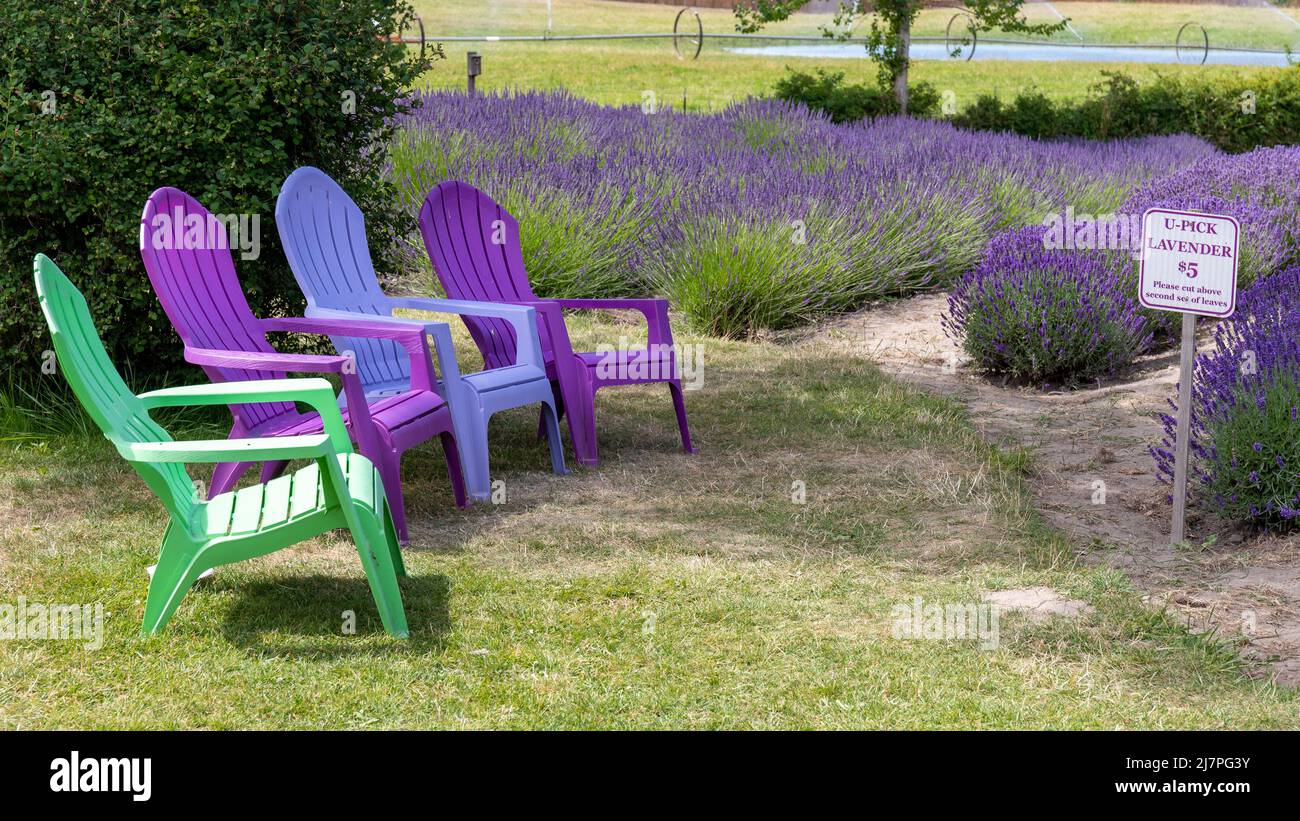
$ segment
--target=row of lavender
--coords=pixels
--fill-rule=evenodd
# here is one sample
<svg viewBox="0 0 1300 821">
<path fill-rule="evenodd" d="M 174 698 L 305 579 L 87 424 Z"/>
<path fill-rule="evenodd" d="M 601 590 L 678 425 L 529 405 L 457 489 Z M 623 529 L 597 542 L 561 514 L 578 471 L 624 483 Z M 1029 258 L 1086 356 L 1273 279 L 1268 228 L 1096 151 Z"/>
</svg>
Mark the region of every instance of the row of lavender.
<svg viewBox="0 0 1300 821">
<path fill-rule="evenodd" d="M 754 102 L 706 116 L 605 108 L 560 94 L 530 93 L 473 98 L 434 92 L 404 122 L 392 150 L 391 176 L 414 213 L 425 191 L 446 178 L 464 179 L 491 193 L 520 219 L 530 279 L 547 296 L 665 295 L 702 332 L 730 336 L 790 327 L 878 299 L 934 287 L 954 287 L 945 326 L 983 368 L 1037 383 L 1075 383 L 1118 374 L 1142 354 L 1171 343 L 1175 323 L 1136 304 L 1134 251 L 1140 214 L 1154 204 L 1235 215 L 1243 223 L 1242 283 L 1260 282 L 1241 296 L 1239 316 L 1218 329 L 1219 350 L 1198 360 L 1195 416 L 1200 497 L 1235 518 L 1270 525 L 1292 522 L 1300 505 L 1300 310 L 1289 301 L 1300 283 L 1295 235 L 1300 206 L 1300 148 L 1267 149 L 1229 158 L 1196 139 L 1178 137 L 1102 143 L 1046 143 L 1005 135 L 973 134 L 939 123 L 890 118 L 847 127 L 775 102 Z M 1114 214 L 1134 228 L 1118 244 L 1102 242 L 1094 216 Z M 1162 473 L 1168 469 L 1168 442 L 1153 450 Z"/>
<path fill-rule="evenodd" d="M 1047 212 L 1070 205 L 1081 211 L 1114 212 L 1135 185 L 1216 153 L 1202 141 L 1179 137 L 1092 144 L 1041 143 L 1017 136 L 966 133 L 942 123 L 894 118 L 840 127 L 815 114 L 777 102 L 752 102 L 715 115 L 647 114 L 636 108 L 607 108 L 553 92 L 474 97 L 430 92 L 416 113 L 405 119 L 393 150 L 391 175 L 414 212 L 424 192 L 445 178 L 463 179 L 489 192 L 521 221 L 529 274 L 540 292 L 554 296 L 664 295 L 703 332 L 731 337 L 794 326 L 877 299 L 950 284 L 977 263 L 990 238 L 1002 229 L 1040 221 Z"/>
</svg>

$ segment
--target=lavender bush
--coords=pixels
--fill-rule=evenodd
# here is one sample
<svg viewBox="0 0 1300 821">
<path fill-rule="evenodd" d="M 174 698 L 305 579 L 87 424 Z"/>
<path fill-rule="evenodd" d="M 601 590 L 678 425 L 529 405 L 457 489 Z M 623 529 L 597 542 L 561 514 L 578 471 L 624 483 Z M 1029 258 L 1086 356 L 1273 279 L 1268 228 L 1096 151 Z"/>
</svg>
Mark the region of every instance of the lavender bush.
<svg viewBox="0 0 1300 821">
<path fill-rule="evenodd" d="M 945 330 L 985 370 L 1036 383 L 1074 383 L 1117 374 L 1151 345 L 1152 335 L 1120 273 L 1103 253 L 1045 248 L 1044 226 L 1029 226 L 999 234 L 990 243 L 981 262 L 958 281 L 949 298 L 949 310 L 943 321 Z"/>
<path fill-rule="evenodd" d="M 1125 213 L 1140 214 L 1152 206 L 1232 215 L 1240 222 L 1239 285 L 1243 287 L 1300 260 L 1297 255 L 1297 226 L 1300 219 L 1300 147 L 1260 148 L 1240 155 L 1215 154 L 1206 156 L 1168 175 L 1156 178 L 1136 187 L 1123 207 Z"/>
<path fill-rule="evenodd" d="M 1136 184 L 1214 153 L 1206 143 L 1188 138 L 1156 138 L 1101 144 L 1040 142 L 1012 135 L 967 133 L 940 122 L 892 118 L 838 127 L 821 115 L 777 101 L 748 102 L 714 115 L 646 114 L 637 107 L 607 108 L 555 92 L 476 96 L 437 92 L 421 95 L 419 111 L 402 119 L 389 170 L 413 215 L 429 188 L 447 178 L 462 179 L 487 191 L 513 212 L 522 224 L 525 258 L 536 289 L 543 296 L 605 296 L 656 292 L 670 298 L 700 330 L 731 336 L 788 326 L 854 308 L 872 299 L 948 285 L 977 262 L 990 236 L 1004 227 L 1034 222 L 1068 202 L 1081 211 L 1113 212 Z"/>
<path fill-rule="evenodd" d="M 1300 309 L 1294 297 L 1300 289 L 1300 267 L 1293 267 L 1255 284 L 1240 294 L 1236 315 L 1215 327 L 1215 350 L 1197 356 L 1193 387 L 1191 454 L 1194 461 L 1188 495 L 1209 505 L 1229 519 L 1271 529 L 1294 525 L 1300 510 Z M 1172 452 L 1176 422 L 1173 413 L 1162 416 L 1166 436 L 1158 447 L 1151 448 L 1160 478 L 1168 483 L 1173 477 L 1174 457 Z"/>
</svg>

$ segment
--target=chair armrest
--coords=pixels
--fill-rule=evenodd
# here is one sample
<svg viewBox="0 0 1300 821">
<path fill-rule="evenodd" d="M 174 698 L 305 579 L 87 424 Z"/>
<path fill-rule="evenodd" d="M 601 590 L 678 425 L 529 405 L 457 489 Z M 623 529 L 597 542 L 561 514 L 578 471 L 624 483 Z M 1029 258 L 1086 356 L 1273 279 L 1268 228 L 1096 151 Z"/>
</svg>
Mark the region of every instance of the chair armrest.
<svg viewBox="0 0 1300 821">
<path fill-rule="evenodd" d="M 276 379 L 241 381 L 200 384 L 166 388 L 145 393 L 138 396 L 146 408 L 254 403 L 259 402 L 300 401 L 309 404 L 322 401 L 333 405 L 335 399 L 333 387 L 327 380 L 320 378 L 287 379 Z"/>
<path fill-rule="evenodd" d="M 315 435 L 241 439 L 173 441 L 161 442 L 125 442 L 116 444 L 120 454 L 129 461 L 153 463 L 173 462 L 192 463 L 275 461 L 283 460 L 322 457 L 336 452 L 329 435 L 324 433 Z"/>
<path fill-rule="evenodd" d="M 480 301 L 403 297 L 390 297 L 387 301 L 390 307 L 502 319 L 511 325 L 516 334 L 516 364 L 541 366 L 543 361 L 541 353 L 540 339 L 536 330 L 536 310 L 529 305 Z"/>
<path fill-rule="evenodd" d="M 146 408 L 187 406 L 243 404 L 266 402 L 301 402 L 313 408 L 318 414 L 336 453 L 351 453 L 351 444 L 339 410 L 333 388 L 329 382 L 320 378 L 276 379 L 224 382 L 168 388 L 142 394 L 138 397 Z"/>
<path fill-rule="evenodd" d="M 391 340 L 399 342 L 422 338 L 411 328 L 372 315 L 343 312 L 332 312 L 330 316 L 282 317 L 258 320 L 263 330 L 326 335 L 338 335 Z"/>
<path fill-rule="evenodd" d="M 646 319 L 648 331 L 648 343 L 670 345 L 673 341 L 668 316 L 668 301 L 664 299 L 616 299 L 556 299 L 547 301 L 557 303 L 564 309 L 589 310 L 634 310 L 640 312 Z"/>
<path fill-rule="evenodd" d="M 271 352 L 226 351 L 200 348 L 186 347 L 183 355 L 187 362 L 203 366 L 262 371 L 323 373 L 342 373 L 350 361 L 346 356 L 325 356 Z"/>
<path fill-rule="evenodd" d="M 408 328 L 422 328 L 424 332 L 434 339 L 434 352 L 444 381 L 459 382 L 460 375 L 449 325 L 444 322 L 411 318 L 364 314 L 365 321 L 383 322 Z M 356 319 L 359 314 L 341 309 L 308 306 L 307 316 L 314 318 Z"/>
<path fill-rule="evenodd" d="M 462 315 L 484 316 L 500 318 L 506 320 L 525 316 L 529 311 L 528 307 L 512 302 L 495 302 L 414 297 L 388 297 L 387 302 L 392 307 Z"/>
<path fill-rule="evenodd" d="M 557 301 L 544 301 L 516 302 L 511 304 L 527 306 L 535 310 L 538 318 L 538 322 L 546 326 L 553 353 L 557 361 L 567 361 L 572 360 L 574 354 L 565 324 L 562 306 Z"/>
<path fill-rule="evenodd" d="M 430 370 L 430 356 L 423 329 L 392 321 L 392 319 L 353 314 L 342 316 L 333 311 L 327 316 L 293 317 L 273 318 L 260 320 L 261 327 L 265 330 L 390 340 L 402 346 L 410 359 L 411 387 L 417 390 L 433 390 L 433 379 Z M 353 401 L 349 394 L 349 404 Z"/>
<path fill-rule="evenodd" d="M 598 310 L 637 310 L 645 314 L 648 310 L 657 310 L 661 307 L 667 308 L 669 302 L 665 299 L 647 298 L 622 298 L 578 299 L 549 299 L 543 301 L 559 303 L 563 307 L 567 309 Z"/>
<path fill-rule="evenodd" d="M 350 419 L 355 423 L 353 427 L 362 453 L 369 456 L 378 453 L 378 440 L 371 421 L 364 390 L 351 358 L 342 356 L 322 356 L 273 352 L 221 351 L 186 347 L 183 358 L 192 363 L 212 367 L 221 367 L 280 372 L 339 373 L 348 404 Z M 333 416 L 322 416 L 322 423 L 328 426 Z M 429 365 L 425 364 L 423 373 L 427 373 Z M 211 376 L 219 380 L 220 376 Z"/>
</svg>

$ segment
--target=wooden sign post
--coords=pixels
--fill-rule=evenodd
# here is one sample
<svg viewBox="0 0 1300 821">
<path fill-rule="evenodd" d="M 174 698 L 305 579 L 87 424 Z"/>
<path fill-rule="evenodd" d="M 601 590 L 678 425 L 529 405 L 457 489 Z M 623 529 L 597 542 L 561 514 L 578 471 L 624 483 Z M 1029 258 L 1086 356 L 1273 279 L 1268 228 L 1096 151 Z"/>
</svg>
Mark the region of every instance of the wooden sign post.
<svg viewBox="0 0 1300 821">
<path fill-rule="evenodd" d="M 1139 287 L 1139 298 L 1144 307 L 1183 313 L 1178 406 L 1175 448 L 1175 468 L 1171 543 L 1177 545 L 1185 539 L 1186 495 L 1193 395 L 1196 320 L 1199 315 L 1226 318 L 1235 311 L 1238 258 L 1239 224 L 1233 217 L 1155 208 L 1144 212 Z"/>
</svg>

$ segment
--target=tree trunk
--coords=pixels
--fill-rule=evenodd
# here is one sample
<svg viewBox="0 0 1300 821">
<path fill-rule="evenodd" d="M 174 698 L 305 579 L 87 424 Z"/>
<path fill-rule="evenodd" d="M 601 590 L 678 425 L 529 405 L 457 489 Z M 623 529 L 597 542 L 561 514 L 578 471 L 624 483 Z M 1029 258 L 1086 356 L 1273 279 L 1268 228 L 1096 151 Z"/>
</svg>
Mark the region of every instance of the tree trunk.
<svg viewBox="0 0 1300 821">
<path fill-rule="evenodd" d="M 894 77 L 893 89 L 900 113 L 906 115 L 908 108 L 908 72 L 910 61 L 910 17 L 904 16 L 900 24 L 899 35 L 900 45 L 901 67 Z"/>
</svg>

